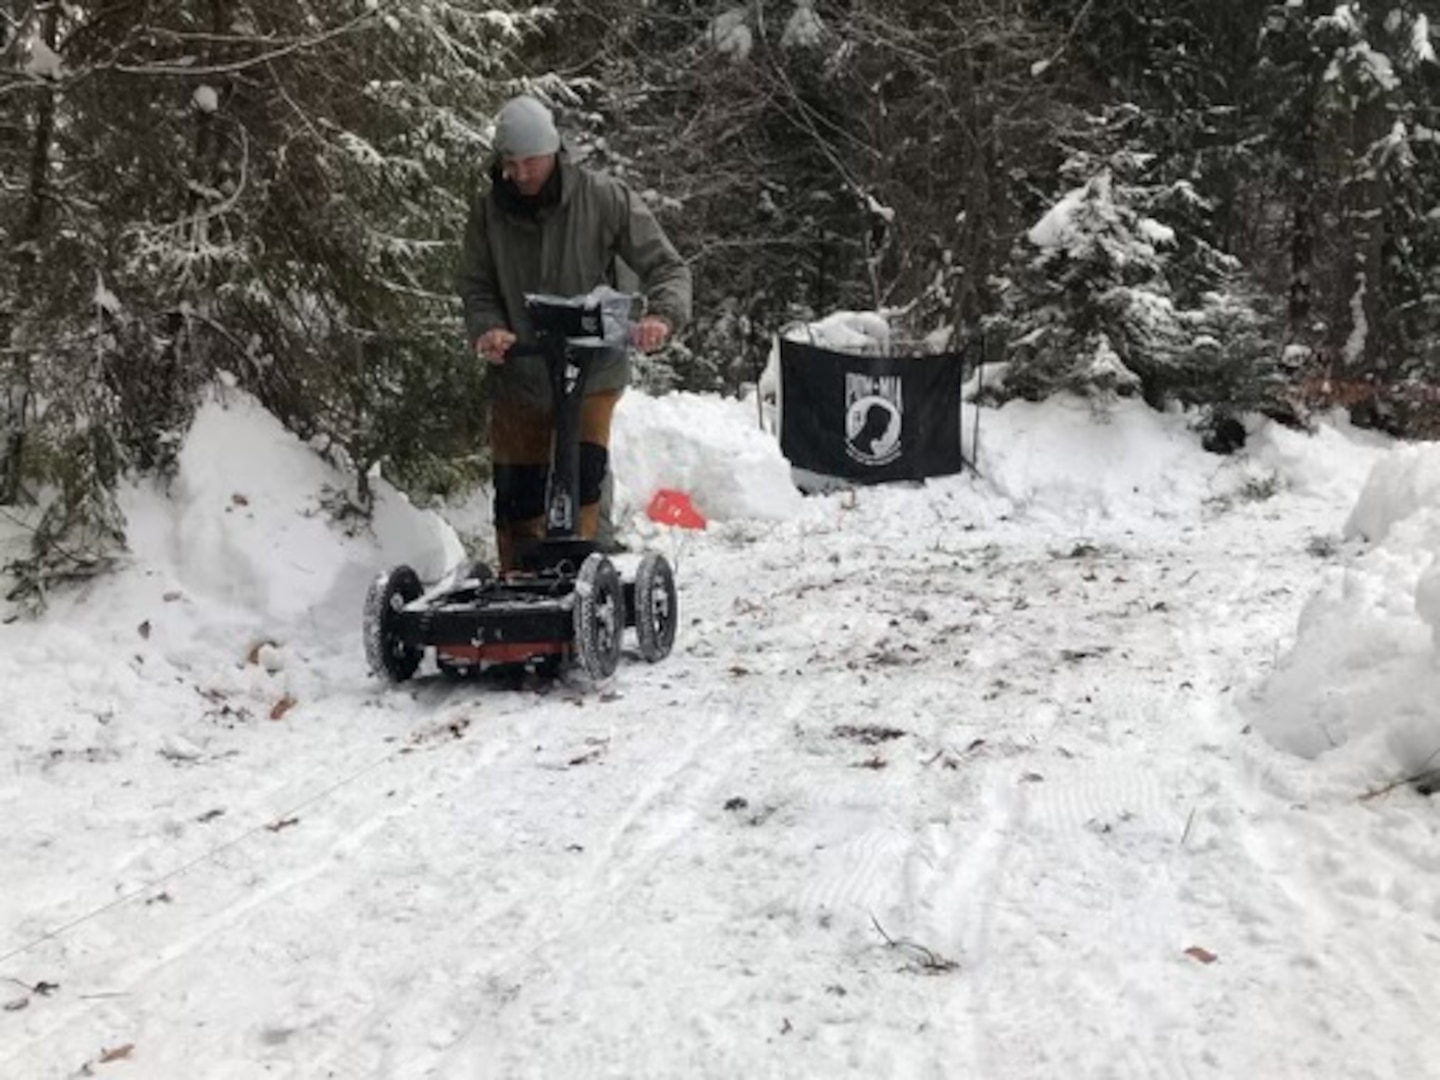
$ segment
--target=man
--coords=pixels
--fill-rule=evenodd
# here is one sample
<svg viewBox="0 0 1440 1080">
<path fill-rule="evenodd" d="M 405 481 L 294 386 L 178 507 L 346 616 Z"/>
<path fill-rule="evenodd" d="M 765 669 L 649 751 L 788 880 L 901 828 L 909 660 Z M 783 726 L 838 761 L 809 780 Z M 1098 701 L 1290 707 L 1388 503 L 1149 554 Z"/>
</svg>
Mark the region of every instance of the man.
<svg viewBox="0 0 1440 1080">
<path fill-rule="evenodd" d="M 525 541 L 544 537 L 545 491 L 554 421 L 549 380 L 541 356 L 508 356 L 511 345 L 534 337 L 523 301 L 528 292 L 572 297 L 616 281 L 616 262 L 622 262 L 637 275 L 646 310 L 632 325 L 631 343 L 644 352 L 658 349 L 689 320 L 692 288 L 690 272 L 643 201 L 620 182 L 573 163 L 563 147 L 550 110 L 532 96 L 516 96 L 498 114 L 490 188 L 475 199 L 466 228 L 458 283 L 470 342 L 477 353 L 492 365 L 491 445 L 495 492 L 494 515 L 501 570 L 513 569 Z M 590 371 L 580 419 L 580 505 L 576 532 L 587 540 L 596 536 L 613 410 L 630 377 L 628 352 L 604 353 Z"/>
</svg>

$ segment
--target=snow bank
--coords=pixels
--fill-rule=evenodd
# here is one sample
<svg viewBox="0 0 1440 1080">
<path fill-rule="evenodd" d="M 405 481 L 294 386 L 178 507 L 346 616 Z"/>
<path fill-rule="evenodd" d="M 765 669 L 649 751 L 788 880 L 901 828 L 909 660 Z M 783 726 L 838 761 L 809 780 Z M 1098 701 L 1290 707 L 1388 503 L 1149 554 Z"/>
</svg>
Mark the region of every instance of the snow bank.
<svg viewBox="0 0 1440 1080">
<path fill-rule="evenodd" d="M 755 404 L 678 392 L 657 398 L 630 391 L 621 400 L 616 413 L 611 449 L 616 486 L 616 505 L 619 512 L 643 510 L 656 490 L 672 487 L 689 493 L 698 509 L 711 521 L 742 519 L 784 520 L 804 513 L 804 500 L 791 483 L 789 466 L 781 454 L 775 437 L 761 430 Z"/>
<path fill-rule="evenodd" d="M 343 668 L 342 681 L 359 676 L 361 602 L 376 572 L 403 562 L 433 581 L 464 556 L 451 528 L 434 513 L 418 511 L 382 480 L 377 480 L 377 507 L 371 525 L 338 522 L 326 506 L 347 480 L 242 391 L 216 391 L 197 413 L 179 456 L 177 474 L 166 493 L 147 483 L 121 491 L 132 562 L 131 571 L 97 583 L 93 590 L 70 601 L 86 610 L 85 631 L 105 641 L 134 641 L 136 612 L 144 612 L 146 645 L 157 661 L 150 678 L 167 669 L 185 673 L 218 693 L 271 702 L 285 694 L 309 700 L 322 691 L 315 685 Z M 334 672 L 322 672 L 322 658 L 346 659 Z M 110 654 L 110 645 L 67 645 Z"/>
<path fill-rule="evenodd" d="M 372 537 L 345 534 L 322 505 L 327 494 L 345 490 L 346 480 L 246 394 L 229 389 L 200 408 L 180 454 L 178 473 L 167 498 L 145 488 L 125 493 L 131 549 L 140 561 L 172 567 L 178 584 L 190 592 L 284 622 L 308 615 L 336 594 L 337 586 L 370 577 L 379 566 L 406 561 L 426 579 L 435 579 L 464 556 L 453 532 L 436 514 L 417 510 L 380 480 Z"/>
<path fill-rule="evenodd" d="M 1138 401 L 1123 399 L 1115 404 L 1105 422 L 1099 422 L 1090 403 L 1076 397 L 1058 396 L 1040 404 L 1014 400 L 998 410 L 982 410 L 979 423 L 979 469 L 982 479 L 1001 497 L 1011 501 L 1016 513 L 1066 521 L 1081 529 L 1107 519 L 1163 516 L 1195 508 L 1214 491 L 1208 477 L 1222 466 L 1222 460 L 1203 451 L 1185 416 L 1160 414 Z M 966 409 L 966 445 L 973 435 L 973 411 Z"/>
<path fill-rule="evenodd" d="M 1432 509 L 1440 506 L 1440 449 L 1432 445 L 1412 445 L 1398 448 L 1374 468 L 1345 526 L 1345 535 L 1382 545 L 1399 525 L 1408 522 L 1423 532 L 1439 524 Z M 1433 541 L 1428 547 L 1436 550 Z"/>
<path fill-rule="evenodd" d="M 1333 410 L 1312 433 L 1299 431 L 1268 421 L 1250 434 L 1245 456 L 1256 465 L 1277 477 L 1287 488 L 1300 494 L 1350 502 L 1354 492 L 1361 489 L 1377 459 L 1389 451 L 1394 442 L 1386 436 L 1353 426 L 1341 410 Z"/>
<path fill-rule="evenodd" d="M 146 481 L 118 492 L 130 546 L 123 570 L 53 596 L 46 618 L 21 636 L 18 623 L 0 647 L 0 679 L 11 699 L 9 737 L 44 743 L 72 738 L 113 716 L 145 715 L 155 722 L 145 735 L 163 754 L 173 731 L 194 729 L 198 714 L 226 717 L 264 716 L 284 701 L 313 701 L 362 680 L 363 656 L 359 640 L 363 597 L 376 572 L 405 561 L 432 578 L 461 556 L 450 527 L 433 514 L 418 511 L 381 480 L 373 528 L 340 525 L 326 508 L 327 494 L 343 489 L 346 478 L 285 429 L 251 397 L 233 389 L 217 389 L 196 415 L 179 454 L 177 473 L 166 492 Z M 118 741 L 104 753 L 123 751 Z"/>
<path fill-rule="evenodd" d="M 1400 446 L 1377 461 L 1345 525 L 1346 537 L 1368 543 L 1349 564 L 1329 572 L 1301 612 L 1295 644 L 1257 694 L 1252 709 L 1255 725 L 1275 746 L 1312 759 L 1325 753 L 1338 765 L 1364 774 L 1372 782 L 1417 774 L 1440 765 L 1440 721 L 1433 704 L 1440 689 L 1436 636 L 1440 623 L 1440 569 L 1435 560 L 1440 537 L 1440 446 Z"/>
</svg>

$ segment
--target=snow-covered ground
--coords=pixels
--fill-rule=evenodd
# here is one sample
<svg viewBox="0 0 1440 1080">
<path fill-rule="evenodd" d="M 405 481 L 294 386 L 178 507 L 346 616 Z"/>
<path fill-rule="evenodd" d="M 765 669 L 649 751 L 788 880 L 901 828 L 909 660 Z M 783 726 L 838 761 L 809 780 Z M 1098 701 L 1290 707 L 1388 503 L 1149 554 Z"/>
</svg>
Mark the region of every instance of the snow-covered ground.
<svg viewBox="0 0 1440 1080">
<path fill-rule="evenodd" d="M 450 683 L 432 671 L 396 689 L 366 676 L 359 633 L 362 596 L 375 571 L 403 560 L 433 579 L 462 558 L 450 526 L 387 495 L 371 531 L 348 536 L 322 509 L 338 478 L 243 395 L 222 389 L 198 416 L 173 490 L 126 493 L 134 558 L 124 571 L 0 634 L 0 1076 L 22 1080 L 114 1075 L 152 1078 L 803 1077 L 1440 1077 L 1440 814 L 1408 778 L 1440 765 L 1435 629 L 1440 623 L 1440 450 L 1392 447 L 1336 422 L 1310 437 L 1260 423 L 1239 457 L 1205 455 L 1182 420 L 1123 402 L 1106 424 L 1076 401 L 1012 405 L 983 417 L 981 476 L 800 499 L 752 403 L 630 394 L 620 406 L 615 451 L 623 505 L 635 511 L 658 486 L 687 489 L 712 523 L 703 533 L 663 529 L 632 513 L 627 537 L 675 561 L 683 611 L 676 652 L 656 666 L 628 659 L 609 685 Z"/>
</svg>

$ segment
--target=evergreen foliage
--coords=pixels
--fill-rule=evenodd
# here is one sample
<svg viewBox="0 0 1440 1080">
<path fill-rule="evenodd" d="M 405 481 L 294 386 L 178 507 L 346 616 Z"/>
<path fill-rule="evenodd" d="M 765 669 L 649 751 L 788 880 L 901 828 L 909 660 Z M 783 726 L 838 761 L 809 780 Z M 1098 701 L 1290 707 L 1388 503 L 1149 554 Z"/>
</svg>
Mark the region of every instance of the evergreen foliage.
<svg viewBox="0 0 1440 1080">
<path fill-rule="evenodd" d="M 1429 22 L 1419 5 L 1405 0 L 1379 5 L 1335 5 L 1309 1 L 1270 7 L 1261 37 L 1265 97 L 1273 102 L 1274 138 L 1267 148 L 1288 227 L 1290 339 L 1305 348 L 1323 371 L 1391 383 L 1436 376 L 1434 343 L 1438 303 L 1436 206 L 1440 206 L 1437 90 L 1440 86 Z"/>
<path fill-rule="evenodd" d="M 355 472 L 360 503 L 369 497 L 365 478 L 376 463 L 421 492 L 453 481 L 453 468 L 480 444 L 480 366 L 461 346 L 451 285 L 458 234 L 487 149 L 488 119 L 509 90 L 515 51 L 543 22 L 544 10 L 478 0 L 420 0 L 339 4 L 308 0 L 187 0 L 164 4 L 137 2 L 21 5 L 0 73 L 0 100 L 17 103 L 0 145 L 7 182 L 0 194 L 0 241 L 10 256 L 0 283 L 0 404 L 0 501 L 39 521 L 34 546 L 59 550 L 54 514 L 87 537 L 79 561 L 94 564 L 92 541 L 115 533 L 77 523 L 92 506 L 96 525 L 116 517 L 106 495 L 123 469 L 165 474 L 202 385 L 228 370 L 299 434 L 328 447 Z"/>
<path fill-rule="evenodd" d="M 1086 138 L 1098 151 L 1078 150 L 1060 171 L 1079 182 L 1019 243 L 1001 293 L 1002 311 L 993 321 L 1008 341 L 1006 387 L 1023 397 L 1040 398 L 1061 389 L 1107 401 L 1117 395 L 1140 393 L 1157 408 L 1172 400 L 1191 405 L 1243 408 L 1265 403 L 1272 381 L 1273 339 L 1259 298 L 1243 279 L 1237 260 L 1218 250 L 1208 239 L 1211 206 L 1187 180 L 1165 182 L 1157 157 L 1132 147 L 1145 145 L 1131 133 L 1143 116 L 1129 107 L 1096 118 Z"/>
</svg>

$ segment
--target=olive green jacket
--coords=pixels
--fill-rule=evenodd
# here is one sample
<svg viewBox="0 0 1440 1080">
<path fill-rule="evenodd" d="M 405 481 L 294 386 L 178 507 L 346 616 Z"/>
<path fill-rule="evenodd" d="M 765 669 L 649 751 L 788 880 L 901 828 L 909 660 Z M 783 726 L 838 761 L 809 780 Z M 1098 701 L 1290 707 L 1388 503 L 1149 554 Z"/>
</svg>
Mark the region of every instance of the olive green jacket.
<svg viewBox="0 0 1440 1080">
<path fill-rule="evenodd" d="M 621 182 L 578 166 L 562 151 L 559 156 L 560 198 L 532 219 L 505 209 L 491 187 L 481 192 L 473 203 L 465 233 L 457 288 L 463 303 L 468 339 L 472 346 L 485 331 L 498 327 L 510 328 L 524 342 L 533 337 L 523 300 L 527 292 L 576 297 L 602 285 L 615 285 L 617 258 L 637 274 L 647 313 L 663 316 L 674 331 L 683 327 L 691 314 L 692 284 L 689 268 L 669 241 L 649 208 Z M 552 394 L 541 356 L 512 357 L 490 369 L 496 398 L 548 408 Z M 590 371 L 587 391 L 623 389 L 630 379 L 628 351 L 605 354 Z"/>
</svg>

